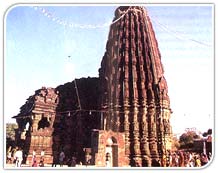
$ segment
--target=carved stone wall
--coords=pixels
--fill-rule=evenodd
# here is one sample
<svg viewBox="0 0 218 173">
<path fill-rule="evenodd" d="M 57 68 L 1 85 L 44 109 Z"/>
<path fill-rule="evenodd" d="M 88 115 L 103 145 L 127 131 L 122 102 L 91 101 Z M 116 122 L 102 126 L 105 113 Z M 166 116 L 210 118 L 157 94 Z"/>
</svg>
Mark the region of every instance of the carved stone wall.
<svg viewBox="0 0 218 173">
<path fill-rule="evenodd" d="M 55 91 L 55 89 L 42 87 L 42 88 L 36 91 L 34 95 L 28 98 L 26 104 L 23 105 L 19 114 L 15 117 L 17 121 L 18 125 L 17 134 L 17 144 L 21 146 L 23 149 L 25 156 L 24 160 L 25 160 L 27 164 L 32 164 L 33 150 L 35 150 L 36 154 L 37 160 L 40 160 L 42 150 L 45 150 L 45 156 L 44 158 L 46 163 L 50 163 L 53 159 L 52 154 L 52 142 L 53 124 L 56 113 L 56 109 L 58 102 L 58 92 Z"/>
<path fill-rule="evenodd" d="M 66 153 L 66 160 L 73 156 L 77 157 L 77 162 L 85 162 L 85 157 L 84 148 L 93 148 L 92 152 L 93 162 L 99 166 L 105 166 L 105 157 L 102 153 L 106 153 L 108 158 L 111 153 L 115 153 L 116 157 L 113 157 L 113 166 L 125 166 L 128 164 L 132 166 L 151 166 L 152 159 L 162 159 L 168 149 L 171 149 L 172 135 L 172 129 L 170 123 L 171 110 L 167 84 L 165 77 L 157 42 L 151 22 L 146 10 L 142 7 L 133 6 L 127 7 L 122 7 L 117 8 L 113 22 L 110 28 L 108 40 L 106 46 L 106 51 L 103 57 L 99 71 L 99 78 L 81 78 L 57 87 L 58 88 L 42 88 L 36 91 L 34 95 L 29 97 L 26 103 L 22 106 L 19 114 L 15 117 L 18 124 L 18 128 L 16 132 L 16 141 L 24 150 L 26 156 L 25 160 L 31 164 L 32 153 L 34 149 L 39 159 L 41 150 L 45 149 L 45 163 L 51 163 L 57 159 L 61 149 Z M 112 140 L 113 146 L 107 147 L 107 140 Z M 92 143 L 93 137 L 98 141 L 94 148 Z M 93 136 L 92 129 L 97 129 L 96 134 L 98 136 Z"/>
<path fill-rule="evenodd" d="M 98 95 L 99 97 L 98 89 L 99 85 L 98 78 L 82 78 L 80 79 L 76 79 L 75 81 L 58 86 L 56 89 L 59 93 L 59 102 L 57 106 L 56 113 L 56 117 L 54 121 L 53 146 L 53 150 L 57 151 L 64 150 L 67 157 L 70 158 L 73 156 L 77 157 L 77 161 L 79 164 L 80 160 L 85 165 L 85 157 L 84 148 L 91 148 L 91 133 L 92 129 L 101 129 L 101 113 L 96 111 L 98 108 Z"/>
<path fill-rule="evenodd" d="M 18 126 L 16 138 L 17 144 L 23 148 L 26 155 L 25 162 L 31 165 L 32 163 L 32 154 L 34 149 L 36 152 L 37 160 L 40 161 L 40 154 L 43 149 L 45 150 L 45 163 L 53 163 L 54 159 L 58 158 L 60 151 L 64 150 L 67 159 L 73 156 L 77 157 L 77 161 L 80 161 L 84 163 L 84 154 L 83 149 L 87 147 L 91 147 L 91 133 L 92 129 L 101 129 L 101 113 L 89 110 L 98 110 L 98 78 L 81 78 L 81 79 L 61 85 L 56 88 L 43 88 L 36 91 L 34 95 L 29 97 L 26 103 L 22 106 L 19 115 L 15 116 Z M 77 87 L 78 95 L 77 95 L 75 86 Z M 78 98 L 81 102 L 79 107 Z M 26 128 L 27 124 L 29 128 Z"/>
<path fill-rule="evenodd" d="M 125 153 L 125 137 L 124 133 L 119 133 L 111 131 L 99 130 L 93 130 L 92 133 L 92 155 L 93 163 L 98 167 L 121 167 L 128 166 L 129 164 L 129 160 Z M 110 150 L 108 151 L 107 152 L 108 147 L 109 149 L 111 148 L 111 153 L 108 154 L 110 155 L 107 155 Z M 108 166 L 107 164 L 107 160 L 108 161 L 110 162 Z"/>
<path fill-rule="evenodd" d="M 164 72 L 161 60 L 161 56 L 158 47 L 158 45 L 150 19 L 146 11 L 143 7 L 119 7 L 115 12 L 114 23 L 111 25 L 105 53 L 99 70 L 99 74 L 102 88 L 102 109 L 107 110 L 107 129 L 125 133 L 125 145 L 126 153 L 130 160 L 130 164 L 133 166 L 140 164 L 144 166 L 151 166 L 151 159 L 160 159 L 166 151 L 166 146 L 170 147 L 170 139 L 172 133 L 170 123 L 170 116 L 171 112 L 170 105 L 170 101 L 168 95 L 168 89 L 166 81 L 164 77 Z"/>
</svg>

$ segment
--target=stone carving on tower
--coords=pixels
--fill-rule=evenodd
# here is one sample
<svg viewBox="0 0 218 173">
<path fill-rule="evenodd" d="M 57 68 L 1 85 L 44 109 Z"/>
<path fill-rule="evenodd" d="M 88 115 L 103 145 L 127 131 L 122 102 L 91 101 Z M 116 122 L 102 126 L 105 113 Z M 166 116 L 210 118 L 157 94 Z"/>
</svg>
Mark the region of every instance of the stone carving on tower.
<svg viewBox="0 0 218 173">
<path fill-rule="evenodd" d="M 25 155 L 24 159 L 26 163 L 31 164 L 32 162 L 32 157 L 33 150 L 37 151 L 36 156 L 39 160 L 41 150 L 46 150 L 45 158 L 45 162 L 49 162 L 52 158 L 52 147 L 53 141 L 52 137 L 53 129 L 53 125 L 55 117 L 56 108 L 58 103 L 58 92 L 55 91 L 55 89 L 42 87 L 42 88 L 34 92 L 36 93 L 28 98 L 26 104 L 23 105 L 19 114 L 15 117 L 18 124 L 18 128 L 16 132 L 17 144 L 21 146 Z"/>
<path fill-rule="evenodd" d="M 99 71 L 99 78 L 82 78 L 59 86 L 55 88 L 42 88 L 36 91 L 34 95 L 30 96 L 25 104 L 22 106 L 19 114 L 15 116 L 18 126 L 16 137 L 16 142 L 24 149 L 25 155 L 24 162 L 31 164 L 33 150 L 36 150 L 37 156 L 40 157 L 40 150 L 45 149 L 45 162 L 50 164 L 56 161 L 61 150 L 65 151 L 66 160 L 76 156 L 77 162 L 88 163 L 84 159 L 92 155 L 91 164 L 95 164 L 95 166 L 105 166 L 107 162 L 111 166 L 152 166 L 152 162 L 158 159 L 164 161 L 168 149 L 171 150 L 171 145 L 172 131 L 170 123 L 171 110 L 167 84 L 165 77 L 160 53 L 150 19 L 145 8 L 136 6 L 121 6 L 116 9 L 114 18 L 110 28 L 108 39 L 106 46 L 106 51 L 103 57 Z"/>
<path fill-rule="evenodd" d="M 161 159 L 168 149 L 170 149 L 171 138 L 170 113 L 171 115 L 170 102 L 168 95 L 168 89 L 166 81 L 164 77 L 164 72 L 158 45 L 151 22 L 146 10 L 142 7 L 131 6 L 129 7 L 121 6 L 115 12 L 115 16 L 113 24 L 111 26 L 106 47 L 106 51 L 102 61 L 99 73 L 102 89 L 101 105 L 105 112 L 107 121 L 106 125 L 106 129 L 125 133 L 125 151 L 129 158 L 130 164 L 134 166 L 139 163 L 145 166 L 151 166 L 152 159 Z"/>
</svg>

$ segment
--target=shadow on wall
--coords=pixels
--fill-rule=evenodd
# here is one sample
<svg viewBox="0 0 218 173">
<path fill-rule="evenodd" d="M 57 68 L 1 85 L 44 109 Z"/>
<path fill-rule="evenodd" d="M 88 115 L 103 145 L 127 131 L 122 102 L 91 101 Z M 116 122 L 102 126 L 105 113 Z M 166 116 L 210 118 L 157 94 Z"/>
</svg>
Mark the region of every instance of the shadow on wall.
<svg viewBox="0 0 218 173">
<path fill-rule="evenodd" d="M 100 129 L 100 114 L 98 111 L 99 88 L 99 78 L 81 78 L 71 82 L 61 85 L 56 88 L 56 92 L 58 92 L 59 97 L 59 101 L 56 110 L 56 114 L 53 125 L 53 143 L 52 147 L 53 157 L 53 162 L 57 163 L 60 152 L 63 150 L 66 156 L 65 161 L 69 160 L 70 161 L 72 157 L 76 158 L 76 162 L 79 163 L 86 164 L 85 152 L 85 148 L 91 148 L 91 133 L 92 129 Z"/>
</svg>

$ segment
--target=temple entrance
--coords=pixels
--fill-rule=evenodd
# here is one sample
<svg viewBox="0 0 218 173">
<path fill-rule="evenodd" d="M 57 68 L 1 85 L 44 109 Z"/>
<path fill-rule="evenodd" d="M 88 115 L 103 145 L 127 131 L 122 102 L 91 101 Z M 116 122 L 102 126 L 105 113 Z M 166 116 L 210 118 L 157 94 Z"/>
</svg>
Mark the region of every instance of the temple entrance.
<svg viewBox="0 0 218 173">
<path fill-rule="evenodd" d="M 99 167 L 118 167 L 125 166 L 129 165 L 129 161 L 127 156 L 125 154 L 125 144 L 124 146 L 125 137 L 124 133 L 110 131 L 98 130 L 93 130 L 92 135 L 92 157 L 94 165 L 98 166 Z"/>
<path fill-rule="evenodd" d="M 106 167 L 118 167 L 118 147 L 117 140 L 113 137 L 107 139 L 106 152 L 105 157 L 106 155 Z"/>
</svg>

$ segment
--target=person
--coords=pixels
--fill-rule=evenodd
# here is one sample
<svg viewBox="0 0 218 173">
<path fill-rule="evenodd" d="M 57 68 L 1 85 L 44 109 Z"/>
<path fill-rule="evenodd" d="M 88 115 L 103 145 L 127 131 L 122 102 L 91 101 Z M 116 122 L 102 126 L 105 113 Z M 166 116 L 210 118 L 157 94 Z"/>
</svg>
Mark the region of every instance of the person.
<svg viewBox="0 0 218 173">
<path fill-rule="evenodd" d="M 12 163 L 12 151 L 10 149 L 7 154 L 7 163 L 10 163 L 8 164 Z"/>
<path fill-rule="evenodd" d="M 151 162 L 152 167 L 160 167 L 161 166 L 160 161 L 161 160 L 156 159 L 152 159 L 152 164 Z"/>
<path fill-rule="evenodd" d="M 71 161 L 71 165 L 69 166 L 74 167 L 76 166 L 76 157 L 73 156 Z"/>
<path fill-rule="evenodd" d="M 211 160 L 212 154 L 213 153 L 209 152 L 208 157 L 209 160 Z"/>
<path fill-rule="evenodd" d="M 195 163 L 196 161 L 195 165 L 196 163 L 196 167 L 201 167 L 202 165 L 201 166 L 201 161 L 199 157 L 201 156 L 197 156 Z"/>
<path fill-rule="evenodd" d="M 34 163 L 37 162 L 36 155 L 36 150 L 34 149 L 33 148 L 32 155 L 32 167 L 36 167 L 34 166 L 33 165 L 37 165 Z"/>
<path fill-rule="evenodd" d="M 37 160 L 35 154 L 32 159 L 32 167 L 37 167 Z"/>
<path fill-rule="evenodd" d="M 86 166 L 87 166 L 91 164 L 91 155 L 87 154 L 86 156 L 85 154 L 85 158 Z"/>
<path fill-rule="evenodd" d="M 162 158 L 162 162 L 161 163 L 162 167 L 166 167 L 166 163 L 167 159 L 165 154 L 163 154 Z"/>
<path fill-rule="evenodd" d="M 41 157 L 44 158 L 45 152 L 44 148 L 41 152 Z"/>
<path fill-rule="evenodd" d="M 179 167 L 184 167 L 184 162 L 185 160 L 184 155 L 182 151 L 179 151 L 178 156 L 179 154 Z"/>
<path fill-rule="evenodd" d="M 15 155 L 15 159 L 16 159 L 15 163 L 15 167 L 21 167 L 22 162 L 23 158 L 23 153 L 20 147 L 16 152 Z"/>
<path fill-rule="evenodd" d="M 110 153 L 106 153 L 106 160 L 104 161 L 106 161 L 105 165 L 106 167 L 110 167 L 111 166 L 110 161 L 110 157 L 111 159 Z"/>
<path fill-rule="evenodd" d="M 42 156 L 40 159 L 39 165 L 40 167 L 44 167 L 44 158 Z"/>
<path fill-rule="evenodd" d="M 65 155 L 63 151 L 62 150 L 59 156 L 59 161 L 60 167 L 64 167 L 63 166 Z"/>
<path fill-rule="evenodd" d="M 106 167 L 110 167 L 110 162 L 107 158 L 106 161 Z"/>
<path fill-rule="evenodd" d="M 141 167 L 141 165 L 137 160 L 135 166 L 137 167 Z"/>
<path fill-rule="evenodd" d="M 18 147 L 16 147 L 12 149 L 12 155 L 13 163 L 17 162 L 16 161 L 16 159 L 15 154 L 18 149 Z"/>
<path fill-rule="evenodd" d="M 207 164 L 208 162 L 208 158 L 206 154 L 202 153 L 200 160 L 201 160 L 201 166 L 203 166 Z"/>
<path fill-rule="evenodd" d="M 35 155 L 36 157 L 36 152 L 34 148 L 32 156 L 34 158 Z"/>
</svg>

